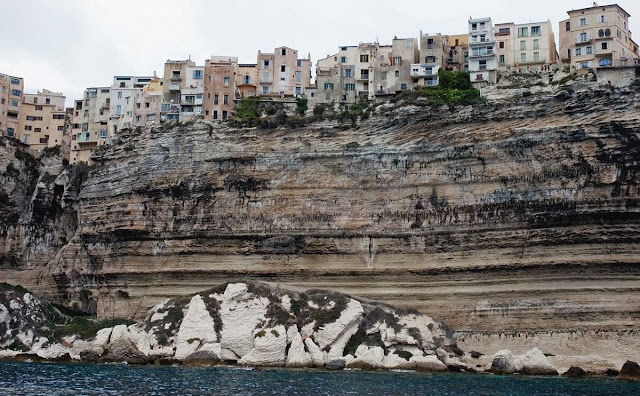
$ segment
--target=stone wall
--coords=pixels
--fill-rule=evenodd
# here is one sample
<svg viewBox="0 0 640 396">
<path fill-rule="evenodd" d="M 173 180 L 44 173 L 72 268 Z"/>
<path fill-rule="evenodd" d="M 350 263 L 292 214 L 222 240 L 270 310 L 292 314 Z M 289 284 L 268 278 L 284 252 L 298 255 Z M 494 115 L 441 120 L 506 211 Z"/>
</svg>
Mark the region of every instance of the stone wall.
<svg viewBox="0 0 640 396">
<path fill-rule="evenodd" d="M 640 65 L 636 66 L 627 66 L 612 68 L 598 68 L 597 73 L 598 81 L 608 83 L 615 87 L 622 87 L 627 86 L 634 81 L 640 79 Z"/>
</svg>

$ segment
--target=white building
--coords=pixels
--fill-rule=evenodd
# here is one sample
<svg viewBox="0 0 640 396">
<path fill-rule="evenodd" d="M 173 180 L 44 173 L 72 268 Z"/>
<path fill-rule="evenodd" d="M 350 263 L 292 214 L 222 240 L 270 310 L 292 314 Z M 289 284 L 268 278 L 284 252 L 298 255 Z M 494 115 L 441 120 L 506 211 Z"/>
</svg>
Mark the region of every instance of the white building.
<svg viewBox="0 0 640 396">
<path fill-rule="evenodd" d="M 471 82 L 477 87 L 481 87 L 490 84 L 495 84 L 497 81 L 497 64 L 496 45 L 493 25 L 491 18 L 485 18 L 469 19 L 469 69 Z"/>
<path fill-rule="evenodd" d="M 143 91 L 147 87 L 154 77 L 150 76 L 139 77 L 133 76 L 115 76 L 110 91 L 110 97 L 109 120 L 108 124 L 109 138 L 115 137 L 120 130 L 134 126 L 134 114 L 136 107 L 136 103 L 140 101 Z"/>
</svg>

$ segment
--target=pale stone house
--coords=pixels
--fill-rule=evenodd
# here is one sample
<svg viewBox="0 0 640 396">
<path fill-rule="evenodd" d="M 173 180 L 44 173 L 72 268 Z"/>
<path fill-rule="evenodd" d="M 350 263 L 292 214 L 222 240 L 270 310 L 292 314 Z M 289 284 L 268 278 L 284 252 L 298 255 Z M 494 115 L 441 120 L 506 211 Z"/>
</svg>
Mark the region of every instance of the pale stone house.
<svg viewBox="0 0 640 396">
<path fill-rule="evenodd" d="M 205 119 L 219 120 L 220 119 L 227 119 L 232 113 L 234 106 L 234 100 L 239 96 L 238 81 L 237 81 L 239 66 L 237 57 L 217 56 L 212 56 L 205 64 L 204 73 L 205 77 L 204 82 L 204 96 L 203 107 Z M 255 84 L 255 80 L 250 77 L 255 77 L 255 73 L 248 73 L 247 85 Z M 255 95 L 255 85 L 252 96 Z"/>
<path fill-rule="evenodd" d="M 110 91 L 110 102 L 108 128 L 109 133 L 107 137 L 111 138 L 116 136 L 120 130 L 133 127 L 135 125 L 134 121 L 136 118 L 134 114 L 141 97 L 144 90 L 154 78 L 154 76 L 115 76 Z"/>
<path fill-rule="evenodd" d="M 110 91 L 111 87 L 96 87 L 85 89 L 83 100 L 75 100 L 74 105 L 72 124 L 72 131 L 70 149 L 70 156 L 69 160 L 72 165 L 82 161 L 89 163 L 91 155 L 96 148 L 107 143 L 109 135 L 109 131 L 108 127 L 110 111 L 110 102 L 111 98 Z"/>
<path fill-rule="evenodd" d="M 24 82 L 22 78 L 3 74 L 0 74 L 0 134 L 14 138 L 18 138 L 19 126 L 19 117 L 21 106 L 23 99 Z"/>
<path fill-rule="evenodd" d="M 163 120 L 187 120 L 202 114 L 203 107 L 204 85 L 204 66 L 198 66 L 188 58 L 187 60 L 167 60 L 164 66 L 163 89 L 163 95 L 162 116 Z"/>
<path fill-rule="evenodd" d="M 458 35 L 448 35 L 449 43 L 449 55 L 447 61 L 447 70 L 456 71 L 469 71 L 469 49 L 468 44 L 469 38 L 469 34 L 462 34 Z"/>
<path fill-rule="evenodd" d="M 262 97 L 271 97 L 280 98 L 304 95 L 304 89 L 310 85 L 311 77 L 311 63 L 310 58 L 299 58 L 297 50 L 284 46 L 276 48 L 273 53 L 264 53 L 258 50 L 257 63 L 257 67 L 258 87 L 257 94 Z"/>
<path fill-rule="evenodd" d="M 505 71 L 516 71 L 522 73 L 538 73 L 551 70 L 553 65 L 557 63 L 558 59 L 554 34 L 551 21 L 521 24 L 505 23 L 495 25 L 495 36 L 497 44 L 498 70 Z"/>
<path fill-rule="evenodd" d="M 26 144 L 32 149 L 37 151 L 48 147 L 61 146 L 63 145 L 65 121 L 65 97 L 62 93 L 58 93 L 44 89 L 36 94 L 24 94 L 20 112 L 17 139 Z"/>
<path fill-rule="evenodd" d="M 637 44 L 633 41 L 629 27 L 629 20 L 630 14 L 616 4 L 601 6 L 594 2 L 592 7 L 568 11 L 569 19 L 560 22 L 560 59 L 574 70 L 589 68 L 619 66 L 632 65 L 635 59 L 639 57 Z"/>
</svg>

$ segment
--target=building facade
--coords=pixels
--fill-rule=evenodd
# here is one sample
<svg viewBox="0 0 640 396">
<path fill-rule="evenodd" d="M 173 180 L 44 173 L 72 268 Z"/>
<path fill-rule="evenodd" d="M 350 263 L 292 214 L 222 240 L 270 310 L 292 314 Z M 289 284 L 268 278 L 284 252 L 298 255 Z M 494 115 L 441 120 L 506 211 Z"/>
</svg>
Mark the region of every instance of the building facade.
<svg viewBox="0 0 640 396">
<path fill-rule="evenodd" d="M 299 58 L 297 50 L 284 46 L 276 48 L 273 53 L 265 53 L 258 51 L 256 71 L 259 79 L 258 84 L 258 95 L 262 97 L 272 97 L 279 98 L 292 97 L 305 94 L 304 89 L 310 85 L 311 79 L 311 62 L 310 58 Z"/>
<path fill-rule="evenodd" d="M 23 99 L 24 82 L 22 78 L 3 74 L 0 74 L 0 134 L 8 137 L 17 138 L 19 131 L 19 119 L 20 111 Z"/>
<path fill-rule="evenodd" d="M 633 42 L 629 28 L 629 20 L 630 14 L 616 4 L 601 6 L 594 3 L 593 7 L 568 11 L 569 18 L 560 23 L 560 59 L 574 70 L 589 68 L 632 65 L 635 58 L 639 57 L 637 45 Z"/>
<path fill-rule="evenodd" d="M 469 34 L 461 34 L 459 35 L 452 35 L 448 36 L 449 40 L 449 55 L 447 61 L 447 70 L 467 72 L 469 71 L 469 49 L 468 45 L 469 39 Z"/>
<path fill-rule="evenodd" d="M 148 84 L 139 92 L 137 92 L 134 113 L 134 124 L 136 127 L 141 126 L 154 125 L 161 122 L 161 112 L 163 100 L 163 80 L 155 76 L 154 76 Z"/>
<path fill-rule="evenodd" d="M 498 70 L 505 71 L 516 71 L 520 73 L 538 73 L 551 70 L 551 66 L 558 62 L 555 39 L 551 21 L 523 24 L 505 23 L 495 25 L 495 36 L 497 44 Z"/>
<path fill-rule="evenodd" d="M 491 18 L 487 18 L 470 19 L 468 23 L 469 31 L 469 71 L 472 84 L 477 87 L 493 84 L 497 83 L 497 67 L 496 44 L 493 25 Z"/>
<path fill-rule="evenodd" d="M 134 112 L 138 109 L 137 105 L 140 104 L 143 91 L 147 87 L 154 78 L 153 76 L 135 77 L 137 76 L 115 76 L 110 90 L 110 102 L 108 126 L 108 138 L 116 137 L 120 130 L 133 127 L 136 119 Z"/>
<path fill-rule="evenodd" d="M 198 66 L 188 58 L 187 60 L 167 60 L 164 66 L 163 89 L 163 102 L 161 111 L 163 120 L 188 120 L 194 117 L 202 114 L 203 106 L 204 84 L 204 66 Z"/>
<path fill-rule="evenodd" d="M 47 147 L 62 146 L 65 135 L 65 97 L 62 93 L 58 93 L 44 89 L 36 94 L 24 94 L 19 117 L 19 124 L 17 138 L 32 149 L 37 151 Z"/>
<path fill-rule="evenodd" d="M 212 56 L 205 64 L 204 73 L 205 77 L 204 88 L 204 101 L 203 106 L 205 119 L 222 120 L 226 119 L 230 116 L 234 106 L 234 101 L 239 95 L 237 76 L 239 71 L 238 58 L 234 57 L 216 56 Z M 249 86 L 252 82 L 250 76 L 246 81 Z M 255 88 L 254 95 L 250 95 L 255 97 Z"/>
<path fill-rule="evenodd" d="M 439 33 L 433 35 L 421 33 L 420 34 L 420 46 L 419 63 L 411 64 L 411 75 L 415 86 L 435 86 L 439 84 L 438 75 L 438 70 L 443 69 L 448 70 L 448 62 L 450 53 L 449 38 Z"/>
<path fill-rule="evenodd" d="M 69 160 L 71 164 L 76 164 L 83 161 L 89 164 L 91 155 L 96 148 L 107 143 L 108 139 L 111 101 L 110 87 L 97 87 L 85 89 L 83 100 L 76 100 L 74 104 L 71 141 L 70 146 L 70 156 Z"/>
</svg>

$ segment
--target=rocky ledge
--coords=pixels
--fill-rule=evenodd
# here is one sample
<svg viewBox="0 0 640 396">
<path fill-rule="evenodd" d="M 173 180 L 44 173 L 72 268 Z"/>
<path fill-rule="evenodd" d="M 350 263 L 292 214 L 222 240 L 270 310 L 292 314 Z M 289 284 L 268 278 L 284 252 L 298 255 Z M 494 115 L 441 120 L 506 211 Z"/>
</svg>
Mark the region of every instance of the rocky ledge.
<svg viewBox="0 0 640 396">
<path fill-rule="evenodd" d="M 99 328 L 94 335 L 83 340 L 81 332 L 68 334 L 69 317 L 51 305 L 40 301 L 24 289 L 4 285 L 0 292 L 0 358 L 95 362 L 125 362 L 129 364 L 184 364 L 206 366 L 221 364 L 235 364 L 258 367 L 280 367 L 342 369 L 393 369 L 428 371 L 489 372 L 500 374 L 558 375 L 558 371 L 541 351 L 535 348 L 521 356 L 513 356 L 509 350 L 498 351 L 489 361 L 477 352 L 464 352 L 456 345 L 454 336 L 447 325 L 418 312 L 355 298 L 339 293 L 317 290 L 290 290 L 266 283 L 251 282 L 224 284 L 189 297 L 163 300 L 149 311 L 143 322 Z M 627 361 L 620 372 L 626 378 L 639 378 L 638 364 Z M 573 366 L 565 375 L 580 376 L 596 373 Z M 618 375 L 618 370 L 608 370 L 607 375 Z"/>
</svg>

